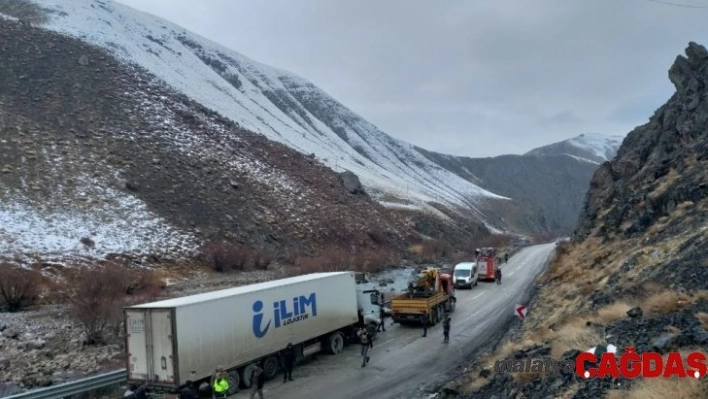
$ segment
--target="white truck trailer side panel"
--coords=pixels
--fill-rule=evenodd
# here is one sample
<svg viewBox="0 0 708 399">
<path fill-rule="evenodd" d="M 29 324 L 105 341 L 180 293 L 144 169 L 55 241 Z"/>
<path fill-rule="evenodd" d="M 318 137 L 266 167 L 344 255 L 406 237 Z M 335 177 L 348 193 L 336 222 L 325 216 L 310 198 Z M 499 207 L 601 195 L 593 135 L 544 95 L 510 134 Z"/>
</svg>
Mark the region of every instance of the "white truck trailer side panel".
<svg viewBox="0 0 708 399">
<path fill-rule="evenodd" d="M 216 366 L 236 367 L 282 349 L 289 343 L 297 344 L 358 322 L 355 275 L 351 272 L 330 273 L 318 273 L 297 277 L 141 305 L 129 309 L 128 314 L 134 309 L 144 309 L 154 312 L 174 309 L 176 334 L 170 334 L 175 337 L 176 363 L 179 379 L 173 383 L 183 383 L 187 380 L 194 380 L 210 376 Z M 137 370 L 147 369 L 150 376 L 158 375 L 163 379 L 162 364 L 155 363 L 173 354 L 165 345 L 156 345 L 155 341 L 166 342 L 164 338 L 155 337 L 153 332 L 152 343 L 141 343 L 140 339 L 129 339 L 130 353 L 139 353 L 132 345 L 143 345 L 147 347 L 142 358 L 145 365 L 131 366 Z"/>
</svg>

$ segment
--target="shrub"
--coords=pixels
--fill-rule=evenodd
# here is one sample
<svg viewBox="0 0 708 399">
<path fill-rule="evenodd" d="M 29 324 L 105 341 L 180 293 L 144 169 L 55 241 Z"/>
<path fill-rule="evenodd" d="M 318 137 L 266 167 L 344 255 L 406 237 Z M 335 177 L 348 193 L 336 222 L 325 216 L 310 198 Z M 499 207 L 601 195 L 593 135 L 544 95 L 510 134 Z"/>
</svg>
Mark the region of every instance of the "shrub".
<svg viewBox="0 0 708 399">
<path fill-rule="evenodd" d="M 244 270 L 247 266 L 249 255 L 245 247 L 239 244 L 219 243 L 213 243 L 203 248 L 203 253 L 210 266 L 217 272 L 227 272 L 233 270 Z"/>
<path fill-rule="evenodd" d="M 157 273 L 153 271 L 143 269 L 134 271 L 126 269 L 128 271 L 128 275 L 126 278 L 125 294 L 139 299 L 152 298 L 159 296 L 162 290 L 166 288 L 165 282 L 161 279 Z"/>
<path fill-rule="evenodd" d="M 542 244 L 551 242 L 554 238 L 555 238 L 553 234 L 549 232 L 543 232 L 545 233 L 540 233 L 536 234 L 531 237 L 531 242 L 534 244 Z"/>
<path fill-rule="evenodd" d="M 62 291 L 69 305 L 69 314 L 83 326 L 87 344 L 105 344 L 105 333 L 108 328 L 120 322 L 122 317 L 121 306 L 126 296 L 126 289 L 130 285 L 131 277 L 125 268 L 111 264 L 101 268 L 75 268 L 66 271 Z"/>
<path fill-rule="evenodd" d="M 364 272 L 378 272 L 387 267 L 397 265 L 400 261 L 400 256 L 396 253 L 392 251 L 367 249 L 367 250 L 359 251 L 353 255 L 354 270 Z"/>
<path fill-rule="evenodd" d="M 470 249 L 469 247 L 469 252 L 474 253 L 475 248 L 492 247 L 499 249 L 510 246 L 513 242 L 513 238 L 509 235 L 491 234 L 483 238 L 474 241 Z"/>
<path fill-rule="evenodd" d="M 109 263 L 105 265 L 88 268 L 80 267 L 71 268 L 64 271 L 64 278 L 60 286 L 60 292 L 68 304 L 70 314 L 83 328 L 86 338 L 86 345 L 106 344 L 106 333 L 111 328 L 117 328 L 123 323 L 123 305 L 155 297 L 164 285 L 156 273 L 146 270 L 135 271 L 116 263 Z"/>
<path fill-rule="evenodd" d="M 42 275 L 37 271 L 25 269 L 6 263 L 0 263 L 0 308 L 4 309 L 9 312 L 16 312 L 34 304 L 38 297 L 43 279 Z"/>
<path fill-rule="evenodd" d="M 449 257 L 452 251 L 450 244 L 441 240 L 427 240 L 409 247 L 409 252 L 415 261 L 423 263 L 434 263 L 441 258 Z"/>
<path fill-rule="evenodd" d="M 385 231 L 381 228 L 377 226 L 375 226 L 367 233 L 368 237 L 376 244 L 379 245 L 383 245 L 387 243 L 388 242 L 388 238 Z"/>
<path fill-rule="evenodd" d="M 273 262 L 274 258 L 273 254 L 265 248 L 258 248 L 252 251 L 252 264 L 255 269 L 262 270 L 267 270 L 271 263 Z"/>
<path fill-rule="evenodd" d="M 298 262 L 300 258 L 300 254 L 297 250 L 293 249 L 287 249 L 284 254 L 283 257 L 284 257 L 284 261 L 290 265 L 296 265 Z"/>
</svg>

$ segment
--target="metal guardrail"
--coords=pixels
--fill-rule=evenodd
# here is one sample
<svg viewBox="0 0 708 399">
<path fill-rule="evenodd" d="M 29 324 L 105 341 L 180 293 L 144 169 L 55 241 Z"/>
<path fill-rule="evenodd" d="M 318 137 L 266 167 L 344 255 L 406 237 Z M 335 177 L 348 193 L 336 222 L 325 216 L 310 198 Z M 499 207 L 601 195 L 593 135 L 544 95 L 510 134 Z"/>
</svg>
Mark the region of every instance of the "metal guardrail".
<svg viewBox="0 0 708 399">
<path fill-rule="evenodd" d="M 49 387 L 32 390 L 23 393 L 5 397 L 1 399 L 59 399 L 114 385 L 125 383 L 127 380 L 127 369 L 119 370 L 90 377 Z"/>
</svg>

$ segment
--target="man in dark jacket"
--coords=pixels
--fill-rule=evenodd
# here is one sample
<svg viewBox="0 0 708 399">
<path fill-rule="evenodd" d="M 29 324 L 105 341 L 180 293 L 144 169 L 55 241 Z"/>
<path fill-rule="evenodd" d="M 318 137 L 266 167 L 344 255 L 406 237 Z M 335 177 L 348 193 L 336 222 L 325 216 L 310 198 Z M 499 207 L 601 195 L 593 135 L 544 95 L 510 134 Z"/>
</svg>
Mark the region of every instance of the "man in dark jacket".
<svg viewBox="0 0 708 399">
<path fill-rule="evenodd" d="M 377 331 L 381 331 L 385 332 L 385 320 L 386 314 L 383 306 L 381 305 L 380 304 L 379 311 L 380 309 L 379 315 L 380 319 L 380 323 L 377 328 Z"/>
<path fill-rule="evenodd" d="M 282 382 L 293 381 L 292 376 L 292 371 L 294 367 L 295 359 L 295 355 L 293 347 L 291 343 L 289 343 L 282 353 L 282 358 L 284 370 L 284 378 Z"/>
<path fill-rule="evenodd" d="M 263 364 L 262 360 L 257 362 L 253 371 L 251 378 L 252 390 L 250 395 L 250 399 L 254 399 L 255 395 L 258 394 L 260 399 L 263 399 L 263 388 L 265 380 L 265 374 L 263 371 Z"/>
<path fill-rule="evenodd" d="M 197 395 L 196 388 L 193 383 L 192 381 L 187 381 L 184 386 L 180 389 L 178 396 L 179 399 L 197 399 Z"/>
<path fill-rule="evenodd" d="M 421 316 L 420 320 L 423 327 L 423 333 L 422 337 L 426 337 L 427 335 L 428 321 L 428 317 L 427 313 L 423 313 Z"/>
<path fill-rule="evenodd" d="M 369 360 L 369 349 L 373 347 L 373 342 L 372 335 L 369 329 L 365 327 L 361 327 L 357 333 L 359 337 L 361 348 L 362 363 L 361 367 L 365 367 Z"/>
<path fill-rule="evenodd" d="M 446 315 L 446 317 L 443 323 L 444 343 L 449 343 L 449 337 L 451 320 L 449 315 Z"/>
</svg>

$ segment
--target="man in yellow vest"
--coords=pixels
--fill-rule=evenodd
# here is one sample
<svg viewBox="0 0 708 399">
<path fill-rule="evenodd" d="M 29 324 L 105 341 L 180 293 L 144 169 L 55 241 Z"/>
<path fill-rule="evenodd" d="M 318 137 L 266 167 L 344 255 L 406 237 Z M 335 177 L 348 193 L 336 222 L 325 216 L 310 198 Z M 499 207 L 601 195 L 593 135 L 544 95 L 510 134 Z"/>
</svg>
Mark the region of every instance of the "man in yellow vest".
<svg viewBox="0 0 708 399">
<path fill-rule="evenodd" d="M 218 399 L 227 398 L 229 389 L 229 384 L 226 373 L 224 372 L 223 368 L 217 368 L 211 380 L 211 384 L 213 395 L 212 394 L 213 399 Z"/>
</svg>

